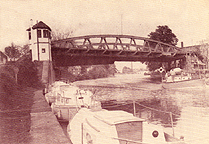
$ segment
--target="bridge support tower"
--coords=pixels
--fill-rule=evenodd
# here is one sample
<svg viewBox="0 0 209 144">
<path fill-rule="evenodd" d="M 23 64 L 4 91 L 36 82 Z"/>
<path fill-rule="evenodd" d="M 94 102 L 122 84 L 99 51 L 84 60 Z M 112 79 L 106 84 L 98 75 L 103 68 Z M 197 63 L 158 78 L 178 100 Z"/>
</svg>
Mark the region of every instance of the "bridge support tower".
<svg viewBox="0 0 209 144">
<path fill-rule="evenodd" d="M 49 83 L 53 83 L 55 80 L 55 76 L 53 68 L 51 52 L 51 28 L 41 21 L 39 22 L 38 22 L 34 25 L 32 24 L 30 28 L 27 29 L 28 33 L 28 37 L 29 41 L 30 49 L 32 52 L 32 61 L 36 61 L 38 64 L 37 69 L 38 67 L 39 74 L 40 80 L 41 78 L 42 83 L 46 84 Z"/>
</svg>

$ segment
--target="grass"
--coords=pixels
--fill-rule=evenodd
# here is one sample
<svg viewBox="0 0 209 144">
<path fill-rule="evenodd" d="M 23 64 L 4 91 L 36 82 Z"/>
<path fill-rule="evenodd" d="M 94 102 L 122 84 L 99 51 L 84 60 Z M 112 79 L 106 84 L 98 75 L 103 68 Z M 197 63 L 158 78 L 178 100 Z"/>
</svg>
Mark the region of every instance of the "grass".
<svg viewBox="0 0 209 144">
<path fill-rule="evenodd" d="M 1 116 L 0 123 L 0 142 L 1 144 L 16 143 L 29 143 L 30 139 L 29 133 L 30 129 L 30 112 L 33 102 L 33 92 L 36 90 L 33 88 L 25 88 L 17 84 L 14 77 L 13 72 L 10 66 L 1 66 L 0 69 L 0 118 Z"/>
</svg>

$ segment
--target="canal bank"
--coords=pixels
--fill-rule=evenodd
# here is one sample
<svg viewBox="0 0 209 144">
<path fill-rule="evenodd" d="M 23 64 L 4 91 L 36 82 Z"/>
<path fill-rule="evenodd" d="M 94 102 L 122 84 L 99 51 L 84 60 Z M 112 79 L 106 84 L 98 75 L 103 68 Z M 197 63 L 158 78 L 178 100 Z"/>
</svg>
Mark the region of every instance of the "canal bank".
<svg viewBox="0 0 209 144">
<path fill-rule="evenodd" d="M 50 107 L 45 100 L 44 96 L 42 94 L 42 90 L 36 90 L 32 88 L 27 88 L 21 91 L 14 88 L 10 91 L 4 91 L 6 87 L 2 86 L 0 88 L 1 99 L 0 104 L 0 143 L 3 144 L 40 144 L 38 143 L 45 144 L 70 144 L 70 141 L 64 133 L 62 128 L 57 120 L 55 116 L 52 112 Z"/>
<path fill-rule="evenodd" d="M 38 144 L 36 143 L 45 144 L 70 144 L 70 141 L 64 133 L 60 125 L 55 116 L 52 112 L 50 107 L 46 101 L 44 96 L 42 95 L 42 91 L 40 90 L 34 92 L 33 103 L 30 115 L 31 115 L 31 126 L 30 128 L 31 142 L 29 143 L 34 144 Z"/>
</svg>

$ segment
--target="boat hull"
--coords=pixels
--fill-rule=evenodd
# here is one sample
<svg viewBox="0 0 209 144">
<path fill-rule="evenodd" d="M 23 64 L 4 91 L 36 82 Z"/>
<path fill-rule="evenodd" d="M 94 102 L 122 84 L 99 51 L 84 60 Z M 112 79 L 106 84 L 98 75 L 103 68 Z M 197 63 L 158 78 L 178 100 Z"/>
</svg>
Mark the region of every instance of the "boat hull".
<svg viewBox="0 0 209 144">
<path fill-rule="evenodd" d="M 164 83 L 162 84 L 163 88 L 172 89 L 185 89 L 185 91 L 188 87 L 188 89 L 193 88 L 204 88 L 205 84 L 204 80 L 202 79 L 197 79 L 195 80 L 191 80 L 181 81 L 169 83 Z"/>
<path fill-rule="evenodd" d="M 55 105 L 54 103 L 51 105 L 52 111 L 56 116 L 58 119 L 58 120 L 67 121 L 67 122 L 72 120 L 72 119 L 78 111 L 80 108 L 76 106 L 71 106 L 67 105 L 69 106 L 63 105 Z"/>
<path fill-rule="evenodd" d="M 56 98 L 55 96 L 49 95 L 45 95 L 45 98 L 48 104 L 51 106 L 51 104 L 55 102 Z"/>
</svg>

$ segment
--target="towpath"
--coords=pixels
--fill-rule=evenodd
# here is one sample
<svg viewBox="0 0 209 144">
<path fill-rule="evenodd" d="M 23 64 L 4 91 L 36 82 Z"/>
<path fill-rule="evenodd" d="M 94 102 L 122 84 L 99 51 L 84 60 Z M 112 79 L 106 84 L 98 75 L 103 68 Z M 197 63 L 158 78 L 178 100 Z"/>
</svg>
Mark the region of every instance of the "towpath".
<svg viewBox="0 0 209 144">
<path fill-rule="evenodd" d="M 1 94 L 0 109 L 0 143 L 3 144 L 20 144 L 18 143 L 25 144 L 70 144 L 70 140 L 64 133 L 62 128 L 57 120 L 55 116 L 51 111 L 50 107 L 45 100 L 44 96 L 42 94 L 42 90 L 35 91 L 35 90 L 29 88 L 25 90 L 21 91 L 15 90 L 16 91 L 8 91 L 5 93 L 3 85 L 2 85 L 0 93 Z"/>
<path fill-rule="evenodd" d="M 69 140 L 64 133 L 60 125 L 55 116 L 51 111 L 51 109 L 47 103 L 43 95 L 41 90 L 34 92 L 33 103 L 30 115 L 31 115 L 31 121 L 30 134 L 32 138 L 31 140 L 31 144 L 70 144 L 70 142 Z"/>
</svg>

